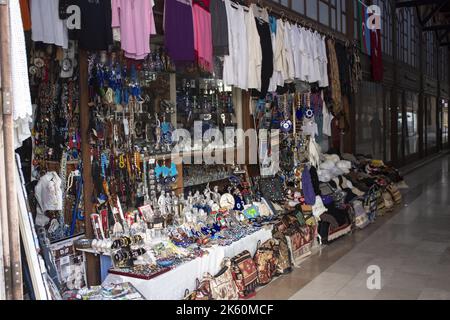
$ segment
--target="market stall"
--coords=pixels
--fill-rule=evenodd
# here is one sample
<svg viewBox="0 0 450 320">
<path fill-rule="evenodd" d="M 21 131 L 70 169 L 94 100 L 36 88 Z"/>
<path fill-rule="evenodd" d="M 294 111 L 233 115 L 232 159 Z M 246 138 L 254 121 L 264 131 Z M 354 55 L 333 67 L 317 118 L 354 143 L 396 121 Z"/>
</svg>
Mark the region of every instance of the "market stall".
<svg viewBox="0 0 450 320">
<path fill-rule="evenodd" d="M 394 183 L 402 181 L 396 170 L 367 156 L 338 155 L 340 148 L 336 142 L 346 125 L 348 110 L 343 106 L 342 97 L 359 86 L 358 49 L 329 35 L 316 32 L 286 17 L 280 17 L 255 4 L 247 6 L 228 1 L 143 1 L 117 1 L 97 3 L 80 0 L 81 26 L 67 31 L 65 25 L 70 1 L 59 3 L 58 10 L 45 10 L 44 2 L 33 1 L 29 75 L 34 109 L 30 154 L 22 158 L 31 166 L 27 185 L 36 227 L 51 250 L 66 249 L 66 254 L 54 253 L 68 262 L 54 266 L 59 289 L 70 297 L 100 297 L 122 283 L 131 284 L 147 299 L 233 299 L 253 297 L 258 286 L 268 284 L 275 276 L 287 273 L 311 255 L 312 249 L 366 226 L 401 200 Z M 46 22 L 59 27 L 60 35 L 35 27 Z M 98 255 L 109 260 L 111 266 L 99 271 Z M 103 279 L 103 289 L 95 286 L 90 293 L 86 285 L 99 285 Z M 45 1 L 55 9 L 58 1 Z M 126 287 L 123 294 L 136 295 Z M 100 273 L 110 273 L 100 280 Z"/>
</svg>

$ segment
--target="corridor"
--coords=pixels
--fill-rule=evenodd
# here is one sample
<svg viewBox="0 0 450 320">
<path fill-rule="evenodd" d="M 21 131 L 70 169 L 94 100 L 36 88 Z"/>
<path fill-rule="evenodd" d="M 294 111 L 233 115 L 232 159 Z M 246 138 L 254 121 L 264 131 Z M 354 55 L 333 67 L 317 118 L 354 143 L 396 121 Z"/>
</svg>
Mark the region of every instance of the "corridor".
<svg viewBox="0 0 450 320">
<path fill-rule="evenodd" d="M 363 230 L 355 232 L 325 247 L 317 254 L 307 260 L 290 274 L 279 278 L 258 292 L 256 299 L 281 299 L 304 300 L 335 299 L 450 299 L 450 191 L 449 187 L 450 173 L 450 156 L 446 155 L 405 176 L 405 180 L 410 188 L 402 190 L 404 204 L 392 213 L 377 219 L 376 223 Z M 367 270 L 370 265 L 380 267 L 381 284 L 379 289 L 368 290 L 366 282 L 369 276 Z"/>
</svg>

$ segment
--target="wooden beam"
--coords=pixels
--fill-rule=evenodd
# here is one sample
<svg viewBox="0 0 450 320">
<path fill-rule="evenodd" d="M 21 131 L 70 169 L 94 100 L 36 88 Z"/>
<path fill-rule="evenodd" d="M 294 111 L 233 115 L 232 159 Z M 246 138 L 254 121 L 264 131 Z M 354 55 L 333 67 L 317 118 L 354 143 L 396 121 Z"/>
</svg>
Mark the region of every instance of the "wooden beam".
<svg viewBox="0 0 450 320">
<path fill-rule="evenodd" d="M 12 285 L 12 300 L 23 300 L 23 287 L 21 257 L 19 223 L 19 214 L 16 190 L 15 167 L 14 128 L 13 112 L 14 108 L 14 103 L 12 91 L 12 75 L 10 51 L 11 45 L 9 3 L 8 1 L 0 1 L 0 39 L 1 43 L 0 48 L 1 74 L 3 125 L 4 151 L 4 159 L 0 159 L 0 161 L 4 161 L 5 165 L 6 191 L 7 216 L 9 239 L 10 268 L 5 277 L 9 277 Z"/>
<path fill-rule="evenodd" d="M 438 36 L 438 42 L 440 42 L 449 34 L 450 30 L 446 30 L 445 32 L 444 30 L 444 33 Z"/>
<path fill-rule="evenodd" d="M 93 212 L 93 205 L 92 201 L 93 191 L 93 184 L 91 159 L 89 123 L 90 114 L 89 105 L 88 71 L 88 55 L 86 51 L 81 49 L 79 54 L 80 72 L 79 80 L 80 100 L 80 124 L 83 168 L 83 182 L 85 221 L 85 232 L 87 238 L 94 238 L 94 234 L 90 216 Z M 100 263 L 99 258 L 91 254 L 86 254 L 86 270 L 88 285 L 100 285 Z"/>
<path fill-rule="evenodd" d="M 425 27 L 421 30 L 425 31 L 423 32 L 428 31 L 442 30 L 446 30 L 450 29 L 450 24 L 443 24 L 439 25 L 433 25 Z"/>
<path fill-rule="evenodd" d="M 422 24 L 423 26 L 438 12 L 448 3 L 446 0 L 441 0 L 441 1 L 436 7 L 432 8 L 429 14 L 422 20 Z"/>
<path fill-rule="evenodd" d="M 412 7 L 428 5 L 437 4 L 441 2 L 441 0 L 415 0 L 411 1 L 406 1 L 398 2 L 395 4 L 397 8 Z"/>
</svg>

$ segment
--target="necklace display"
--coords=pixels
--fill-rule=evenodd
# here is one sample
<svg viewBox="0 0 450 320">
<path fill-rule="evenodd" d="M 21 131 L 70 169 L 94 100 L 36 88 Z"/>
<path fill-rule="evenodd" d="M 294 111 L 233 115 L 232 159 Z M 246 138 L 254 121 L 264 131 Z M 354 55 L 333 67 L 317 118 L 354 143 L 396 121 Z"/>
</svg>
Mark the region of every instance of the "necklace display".
<svg viewBox="0 0 450 320">
<path fill-rule="evenodd" d="M 30 65 L 29 70 L 32 101 L 36 106 L 32 132 L 33 151 L 32 156 L 32 180 L 39 180 L 48 172 L 56 172 L 61 180 L 61 191 L 62 197 L 61 210 L 54 212 L 46 212 L 45 214 L 49 219 L 46 229 L 50 240 L 55 241 L 84 232 L 83 219 L 83 206 L 81 196 L 81 187 L 78 178 L 81 174 L 81 149 L 79 103 L 78 57 L 66 51 L 62 54 L 55 47 L 33 44 L 30 56 Z"/>
</svg>

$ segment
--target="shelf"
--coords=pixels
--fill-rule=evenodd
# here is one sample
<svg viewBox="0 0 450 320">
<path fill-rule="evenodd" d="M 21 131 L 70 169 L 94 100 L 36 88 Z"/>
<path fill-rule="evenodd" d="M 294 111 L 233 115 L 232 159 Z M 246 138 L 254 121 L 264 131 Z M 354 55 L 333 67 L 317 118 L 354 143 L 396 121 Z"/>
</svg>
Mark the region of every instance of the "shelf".
<svg viewBox="0 0 450 320">
<path fill-rule="evenodd" d="M 186 185 L 183 186 L 186 188 L 202 185 L 205 184 L 212 183 L 220 181 L 227 179 L 228 179 L 232 176 L 230 175 L 226 177 L 225 177 L 212 180 L 206 181 L 199 183 L 197 183 Z"/>
<path fill-rule="evenodd" d="M 92 254 L 97 255 L 110 256 L 112 255 L 108 252 L 100 252 L 95 250 L 91 248 L 92 249 L 85 248 L 87 249 L 80 248 L 76 248 L 76 250 L 83 252 Z"/>
</svg>

